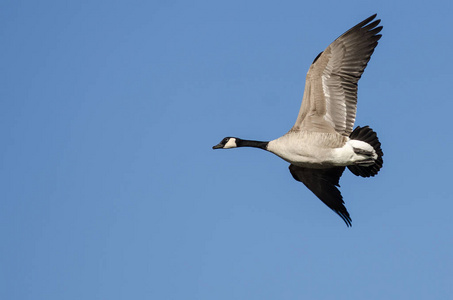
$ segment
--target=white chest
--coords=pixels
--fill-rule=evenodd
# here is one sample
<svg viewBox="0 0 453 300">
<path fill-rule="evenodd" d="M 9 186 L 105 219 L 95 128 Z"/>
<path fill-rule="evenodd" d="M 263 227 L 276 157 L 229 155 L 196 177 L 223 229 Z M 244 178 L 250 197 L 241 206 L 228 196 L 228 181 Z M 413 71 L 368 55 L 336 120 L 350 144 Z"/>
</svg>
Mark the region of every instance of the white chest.
<svg viewBox="0 0 453 300">
<path fill-rule="evenodd" d="M 323 167 L 324 164 L 328 163 L 329 159 L 333 154 L 333 148 L 324 148 L 312 143 L 309 143 L 306 138 L 298 136 L 284 136 L 280 138 L 269 142 L 268 150 L 286 161 L 299 166 L 314 167 Z"/>
</svg>

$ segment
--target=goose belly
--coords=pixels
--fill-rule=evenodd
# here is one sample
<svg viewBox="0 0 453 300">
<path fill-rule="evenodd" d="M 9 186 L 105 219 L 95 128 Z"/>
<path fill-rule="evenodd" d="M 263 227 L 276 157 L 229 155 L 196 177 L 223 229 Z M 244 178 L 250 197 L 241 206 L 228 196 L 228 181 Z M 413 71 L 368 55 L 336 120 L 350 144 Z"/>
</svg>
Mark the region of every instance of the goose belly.
<svg viewBox="0 0 453 300">
<path fill-rule="evenodd" d="M 341 166 L 346 165 L 347 158 L 344 157 L 342 152 L 339 156 L 339 151 L 336 149 L 325 149 L 321 148 L 311 147 L 311 149 L 303 149 L 306 151 L 302 151 L 299 148 L 298 151 L 292 151 L 292 149 L 286 149 L 283 151 L 273 152 L 278 156 L 288 162 L 295 165 L 303 167 L 318 168 L 328 168 L 334 166 Z"/>
<path fill-rule="evenodd" d="M 269 143 L 268 150 L 288 162 L 297 166 L 313 168 L 328 168 L 338 166 L 345 166 L 353 164 L 357 160 L 357 156 L 354 152 L 352 145 L 348 142 L 338 145 L 339 147 L 328 146 L 322 143 L 307 143 L 307 140 L 293 139 L 277 139 Z"/>
</svg>

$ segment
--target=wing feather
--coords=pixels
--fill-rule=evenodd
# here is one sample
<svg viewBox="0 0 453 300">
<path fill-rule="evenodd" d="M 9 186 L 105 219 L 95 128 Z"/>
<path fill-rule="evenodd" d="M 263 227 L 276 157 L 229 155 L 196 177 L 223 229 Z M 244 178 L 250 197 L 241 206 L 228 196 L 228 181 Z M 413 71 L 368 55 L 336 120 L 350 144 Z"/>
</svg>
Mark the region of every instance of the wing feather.
<svg viewBox="0 0 453 300">
<path fill-rule="evenodd" d="M 352 221 L 346 208 L 341 194 L 338 188 L 339 186 L 339 180 L 345 168 L 346 167 L 338 167 L 327 169 L 312 169 L 300 167 L 291 164 L 289 168 L 294 179 L 301 182 L 329 207 L 341 217 L 348 227 L 351 226 Z"/>
<path fill-rule="evenodd" d="M 353 129 L 356 115 L 357 99 L 357 84 L 365 69 L 378 42 L 381 37 L 379 33 L 383 26 L 379 26 L 380 20 L 373 21 L 377 15 L 373 15 L 353 27 L 338 38 L 325 49 L 314 61 L 307 74 L 304 94 L 300 110 L 295 124 L 292 129 L 296 131 L 303 129 L 310 131 L 335 132 L 348 137 Z"/>
</svg>

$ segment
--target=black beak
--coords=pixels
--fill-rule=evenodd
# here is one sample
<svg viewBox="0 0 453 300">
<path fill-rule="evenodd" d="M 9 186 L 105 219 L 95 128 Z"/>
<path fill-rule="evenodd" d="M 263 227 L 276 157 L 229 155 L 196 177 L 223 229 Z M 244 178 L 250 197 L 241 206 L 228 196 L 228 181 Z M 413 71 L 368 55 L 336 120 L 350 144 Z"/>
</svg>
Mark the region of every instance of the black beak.
<svg viewBox="0 0 453 300">
<path fill-rule="evenodd" d="M 212 147 L 212 149 L 216 149 L 223 148 L 223 145 L 219 143 L 219 144 L 216 145 Z"/>
</svg>

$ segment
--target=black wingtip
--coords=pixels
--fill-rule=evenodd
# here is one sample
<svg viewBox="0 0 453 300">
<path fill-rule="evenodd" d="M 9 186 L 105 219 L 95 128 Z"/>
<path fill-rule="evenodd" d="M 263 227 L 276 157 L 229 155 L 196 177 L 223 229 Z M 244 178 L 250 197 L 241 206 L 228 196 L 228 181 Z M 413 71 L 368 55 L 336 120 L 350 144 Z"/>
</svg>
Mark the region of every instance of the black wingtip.
<svg viewBox="0 0 453 300">
<path fill-rule="evenodd" d="M 373 28 L 380 24 L 381 20 L 382 19 L 378 19 L 374 20 L 376 18 L 377 14 L 375 14 L 367 18 L 361 22 L 356 25 L 355 27 L 368 27 L 372 29 Z"/>
<path fill-rule="evenodd" d="M 342 219 L 345 223 L 347 227 L 352 227 L 352 220 L 348 212 L 347 211 L 346 209 L 345 212 L 336 211 L 334 210 Z"/>
<path fill-rule="evenodd" d="M 369 22 L 377 17 L 377 13 L 376 13 L 372 15 L 363 21 L 364 22 L 368 23 Z M 378 21 L 380 21 L 379 19 Z"/>
<path fill-rule="evenodd" d="M 376 27 L 380 24 L 381 20 L 379 19 L 373 20 L 376 18 L 377 14 L 375 14 L 365 19 L 354 26 L 340 36 L 340 37 L 345 36 L 351 33 L 352 32 L 359 30 L 363 30 L 368 31 L 376 30 L 376 28 L 380 28 L 373 34 L 375 34 L 382 30 L 382 26 Z"/>
</svg>

